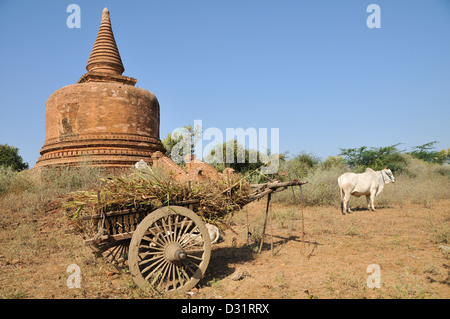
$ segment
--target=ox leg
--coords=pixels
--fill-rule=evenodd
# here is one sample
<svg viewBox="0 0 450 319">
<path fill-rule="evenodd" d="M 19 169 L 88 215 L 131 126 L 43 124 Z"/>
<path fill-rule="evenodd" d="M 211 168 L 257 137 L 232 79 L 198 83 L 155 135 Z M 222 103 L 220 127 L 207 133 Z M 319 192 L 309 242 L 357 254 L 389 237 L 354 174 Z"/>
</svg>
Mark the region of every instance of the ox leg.
<svg viewBox="0 0 450 319">
<path fill-rule="evenodd" d="M 342 200 L 341 203 L 341 211 L 344 216 L 347 212 L 348 208 L 348 202 L 345 202 L 345 200 Z"/>
<path fill-rule="evenodd" d="M 371 210 L 374 211 L 375 211 L 374 201 L 375 199 L 376 194 L 375 192 L 370 194 Z"/>
<path fill-rule="evenodd" d="M 352 213 L 352 212 L 349 205 L 350 194 L 345 194 L 343 202 L 344 202 L 344 212 L 348 213 Z"/>
<path fill-rule="evenodd" d="M 344 199 L 345 194 L 343 190 L 341 188 L 340 192 L 341 196 L 341 212 L 344 216 L 346 212 L 345 208 Z"/>
<path fill-rule="evenodd" d="M 371 210 L 371 206 L 370 195 L 366 195 L 367 204 L 368 210 Z"/>
</svg>

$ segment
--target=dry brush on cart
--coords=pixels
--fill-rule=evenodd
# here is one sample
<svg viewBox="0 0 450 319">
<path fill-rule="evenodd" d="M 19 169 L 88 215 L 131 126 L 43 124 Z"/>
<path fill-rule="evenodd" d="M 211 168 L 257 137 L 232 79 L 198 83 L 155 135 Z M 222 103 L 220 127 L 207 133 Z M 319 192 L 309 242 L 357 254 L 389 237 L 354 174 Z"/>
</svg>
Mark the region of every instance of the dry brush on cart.
<svg viewBox="0 0 450 319">
<path fill-rule="evenodd" d="M 231 216 L 248 203 L 288 187 L 306 184 L 296 180 L 288 182 L 280 182 L 274 181 L 262 184 L 250 184 L 237 173 L 222 179 L 204 179 L 192 181 L 178 181 L 166 174 L 148 167 L 146 170 L 133 172 L 130 176 L 104 179 L 100 188 L 96 190 L 70 193 L 64 202 L 64 207 L 74 231 L 82 236 L 86 245 L 90 247 L 96 255 L 105 257 L 117 267 L 128 266 L 134 282 L 140 287 L 160 291 L 182 290 L 186 291 L 195 286 L 205 273 L 211 256 L 211 240 L 206 224 L 226 225 Z"/>
</svg>

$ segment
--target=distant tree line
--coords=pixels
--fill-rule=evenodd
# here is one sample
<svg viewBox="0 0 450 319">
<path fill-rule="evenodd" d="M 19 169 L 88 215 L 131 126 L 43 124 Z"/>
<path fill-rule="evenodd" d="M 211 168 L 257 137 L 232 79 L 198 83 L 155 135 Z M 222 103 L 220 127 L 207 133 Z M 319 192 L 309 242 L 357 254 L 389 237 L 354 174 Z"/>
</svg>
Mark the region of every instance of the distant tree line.
<svg viewBox="0 0 450 319">
<path fill-rule="evenodd" d="M 302 152 L 292 157 L 289 156 L 288 152 L 279 155 L 280 164 L 280 170 L 288 172 L 292 175 L 302 178 L 319 166 L 319 165 L 325 169 L 338 166 L 347 167 L 355 172 L 362 172 L 369 168 L 376 170 L 380 170 L 388 166 L 393 172 L 400 172 L 407 166 L 407 161 L 404 154 L 409 154 L 413 157 L 430 163 L 441 164 L 450 163 L 450 149 L 438 151 L 434 148 L 437 141 L 433 141 L 419 146 L 414 146 L 409 152 L 399 149 L 400 143 L 388 146 L 380 147 L 371 147 L 363 146 L 356 148 L 340 148 L 340 154 L 337 156 L 330 156 L 323 160 L 311 153 Z M 234 153 L 234 163 L 228 163 L 224 160 L 223 163 L 211 163 L 217 170 L 221 170 L 227 167 L 231 167 L 237 172 L 244 174 L 254 171 L 266 164 L 260 159 L 265 157 L 259 151 L 247 149 L 237 141 L 235 140 L 226 142 L 221 145 L 216 146 L 205 159 L 206 161 L 210 158 L 215 156 L 217 150 L 221 149 L 224 158 L 226 154 L 226 146 L 233 145 Z M 184 129 L 184 133 L 176 135 L 169 134 L 163 141 L 166 151 L 166 155 L 170 157 L 172 150 L 176 144 L 183 140 L 190 142 L 192 151 L 194 148 L 194 142 L 201 132 L 187 125 Z M 257 154 L 257 162 L 252 162 L 248 160 L 252 155 Z M 188 138 L 183 137 L 187 134 Z M 245 158 L 244 162 L 241 161 Z"/>
<path fill-rule="evenodd" d="M 400 143 L 389 146 L 381 147 L 372 147 L 362 146 L 358 148 L 341 148 L 339 156 L 331 156 L 322 161 L 320 158 L 311 153 L 302 152 L 299 154 L 289 158 L 288 152 L 279 155 L 279 158 L 282 170 L 293 172 L 300 178 L 305 176 L 312 170 L 319 165 L 325 168 L 336 166 L 347 166 L 353 171 L 358 172 L 362 172 L 369 167 L 375 170 L 380 170 L 387 166 L 394 172 L 400 172 L 406 167 L 406 160 L 403 154 L 409 154 L 413 157 L 430 163 L 441 164 L 450 164 L 450 148 L 439 151 L 435 149 L 436 140 L 419 146 L 415 146 L 408 152 L 399 149 Z M 261 154 L 259 151 L 247 149 L 237 141 L 235 140 L 226 142 L 212 150 L 205 160 L 208 161 L 208 157 L 213 157 L 218 149 L 222 149 L 224 159 L 222 163 L 213 163 L 212 166 L 219 170 L 229 167 L 233 168 L 237 172 L 244 174 L 255 171 L 259 168 L 268 164 L 261 160 L 271 154 L 269 150 L 267 154 Z M 21 171 L 29 168 L 28 163 L 24 162 L 22 158 L 19 154 L 19 149 L 13 146 L 6 144 L 0 145 L 0 167 L 8 167 L 16 171 Z M 175 145 L 184 138 L 180 135 L 175 135 L 169 134 L 163 141 L 166 151 L 166 155 L 171 157 L 171 152 Z M 184 133 L 189 135 L 188 141 L 192 144 L 192 151 L 194 148 L 194 141 L 199 132 L 188 125 Z M 230 163 L 225 162 L 226 151 L 226 145 L 232 143 L 234 161 Z M 250 158 L 256 158 L 256 161 L 250 161 Z"/>
<path fill-rule="evenodd" d="M 368 147 L 364 146 L 357 148 L 340 149 L 341 153 L 338 155 L 343 157 L 347 165 L 355 171 L 363 171 L 369 167 L 375 170 L 380 170 L 387 166 L 393 171 L 399 172 L 405 167 L 406 161 L 402 154 L 404 153 L 409 154 L 413 157 L 427 162 L 439 164 L 450 163 L 450 149 L 437 151 L 433 148 L 437 141 L 433 141 L 422 145 L 413 147 L 411 152 L 402 151 L 397 148 L 400 144 L 397 144 L 385 147 Z"/>
</svg>

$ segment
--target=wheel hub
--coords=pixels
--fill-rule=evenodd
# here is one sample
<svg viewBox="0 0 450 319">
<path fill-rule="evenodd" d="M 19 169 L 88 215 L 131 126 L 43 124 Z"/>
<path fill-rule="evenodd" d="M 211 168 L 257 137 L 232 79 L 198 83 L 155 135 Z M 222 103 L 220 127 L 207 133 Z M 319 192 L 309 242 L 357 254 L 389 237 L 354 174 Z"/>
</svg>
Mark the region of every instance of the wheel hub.
<svg viewBox="0 0 450 319">
<path fill-rule="evenodd" d="M 167 245 L 164 251 L 164 256 L 167 261 L 171 262 L 180 261 L 186 259 L 187 256 L 186 253 L 179 242 L 172 242 Z"/>
</svg>

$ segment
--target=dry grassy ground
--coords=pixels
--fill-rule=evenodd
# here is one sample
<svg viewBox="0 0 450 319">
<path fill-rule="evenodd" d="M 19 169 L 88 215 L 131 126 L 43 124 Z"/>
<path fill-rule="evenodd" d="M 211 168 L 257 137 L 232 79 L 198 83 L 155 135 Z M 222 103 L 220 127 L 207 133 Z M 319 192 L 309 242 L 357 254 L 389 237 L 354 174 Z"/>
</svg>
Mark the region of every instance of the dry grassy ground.
<svg viewBox="0 0 450 319">
<path fill-rule="evenodd" d="M 350 215 L 342 216 L 337 207 L 305 207 L 304 220 L 306 234 L 302 241 L 302 220 L 299 205 L 272 204 L 272 227 L 268 223 L 266 242 L 260 255 L 256 253 L 262 230 L 265 205 L 265 200 L 251 204 L 234 216 L 232 230 L 225 230 L 224 241 L 213 246 L 212 258 L 205 277 L 191 295 L 156 296 L 135 287 L 127 270 L 118 271 L 111 265 L 101 259 L 96 259 L 78 236 L 65 233 L 68 222 L 58 211 L 27 212 L 27 201 L 10 209 L 7 201 L 20 201 L 20 197 L 11 196 L 1 202 L 0 215 L 0 298 L 158 298 L 162 297 L 189 298 L 409 298 L 450 298 L 449 258 L 450 216 L 450 198 L 415 203 L 405 202 L 400 205 L 385 205 L 372 213 L 361 207 Z M 81 288 L 68 288 L 66 282 L 69 275 L 66 267 L 75 263 L 81 268 Z M 378 264 L 381 269 L 381 288 L 370 289 L 367 285 L 367 279 L 371 274 L 366 271 L 370 264 Z M 232 280 L 234 272 L 243 270 L 250 275 L 238 281 Z M 364 207 L 364 199 L 353 203 Z M 271 231 L 273 235 L 273 251 L 271 247 Z"/>
</svg>

